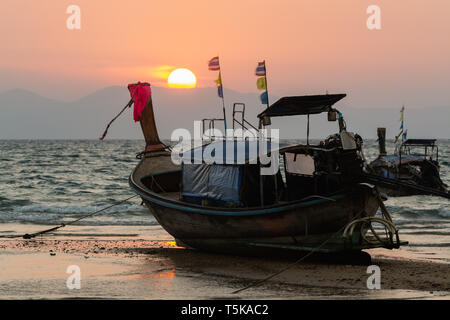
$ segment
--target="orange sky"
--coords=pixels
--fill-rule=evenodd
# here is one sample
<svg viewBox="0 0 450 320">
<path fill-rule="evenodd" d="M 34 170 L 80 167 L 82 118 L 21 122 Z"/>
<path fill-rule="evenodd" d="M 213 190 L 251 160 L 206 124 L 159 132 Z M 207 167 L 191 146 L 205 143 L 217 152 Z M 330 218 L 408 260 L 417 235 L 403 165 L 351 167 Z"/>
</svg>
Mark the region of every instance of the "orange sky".
<svg viewBox="0 0 450 320">
<path fill-rule="evenodd" d="M 203 0 L 135 0 L 131 1 L 73 0 L 1 0 L 0 5 L 2 16 L 0 20 L 0 92 L 17 87 L 28 89 L 46 96 L 68 100 L 110 85 L 124 85 L 135 80 L 148 81 L 155 85 L 162 85 L 161 71 L 175 67 L 189 68 L 196 74 L 199 86 L 214 86 L 215 73 L 207 70 L 207 61 L 214 56 L 220 54 L 224 87 L 243 92 L 256 92 L 254 71 L 257 61 L 265 59 L 267 63 L 269 89 L 272 95 L 305 94 L 332 92 L 346 92 L 355 97 L 353 102 L 368 105 L 392 103 L 397 108 L 399 103 L 408 103 L 413 107 L 430 103 L 440 105 L 449 100 L 450 70 L 450 0 L 279 0 L 275 1 L 231 0 L 225 1 Z M 373 3 L 381 7 L 382 30 L 371 31 L 366 28 L 366 8 Z M 66 27 L 66 9 L 71 3 L 81 7 L 81 30 L 70 31 Z"/>
</svg>

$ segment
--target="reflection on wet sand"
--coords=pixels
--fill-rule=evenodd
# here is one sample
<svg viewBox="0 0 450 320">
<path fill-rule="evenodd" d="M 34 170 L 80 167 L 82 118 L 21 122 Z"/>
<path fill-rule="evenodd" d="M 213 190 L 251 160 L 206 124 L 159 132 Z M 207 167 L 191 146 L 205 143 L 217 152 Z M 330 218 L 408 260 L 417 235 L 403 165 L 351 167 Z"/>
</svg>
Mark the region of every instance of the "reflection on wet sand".
<svg viewBox="0 0 450 320">
<path fill-rule="evenodd" d="M 80 297 L 134 299 L 208 299 L 212 298 L 251 299 L 355 299 L 427 298 L 450 299 L 450 264 L 433 262 L 389 255 L 393 251 L 381 250 L 372 253 L 372 262 L 381 268 L 381 290 L 368 290 L 366 284 L 368 276 L 366 265 L 332 264 L 312 259 L 296 265 L 269 281 L 235 295 L 231 293 L 280 270 L 296 260 L 296 256 L 270 257 L 246 257 L 198 252 L 177 247 L 174 241 L 154 240 L 55 240 L 48 238 L 37 240 L 18 240 L 0 241 L 0 264 L 2 268 L 0 275 L 1 297 L 19 299 L 39 298 L 54 299 Z M 77 265 L 81 268 L 82 282 L 81 290 L 68 290 L 66 286 L 66 269 L 68 265 Z"/>
</svg>

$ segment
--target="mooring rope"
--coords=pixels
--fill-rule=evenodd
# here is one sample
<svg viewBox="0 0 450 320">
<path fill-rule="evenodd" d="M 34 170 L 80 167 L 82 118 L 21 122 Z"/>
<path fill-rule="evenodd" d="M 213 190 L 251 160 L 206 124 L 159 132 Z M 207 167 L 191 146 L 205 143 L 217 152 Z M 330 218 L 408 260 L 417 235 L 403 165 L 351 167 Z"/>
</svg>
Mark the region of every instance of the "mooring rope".
<svg viewBox="0 0 450 320">
<path fill-rule="evenodd" d="M 342 227 L 329 238 L 327 239 L 318 246 L 314 248 L 305 255 L 300 258 L 294 262 L 290 264 L 284 268 L 276 272 L 261 280 L 255 282 L 243 288 L 233 291 L 232 294 L 236 294 L 243 291 L 248 289 L 259 285 L 269 280 L 291 268 L 305 259 L 314 253 L 321 248 L 332 239 L 342 232 L 346 233 L 347 229 L 352 225 L 353 227 L 357 224 L 355 223 L 368 222 L 365 220 L 369 220 L 370 227 L 375 235 L 382 244 L 384 243 L 376 234 L 370 224 L 371 220 L 384 224 L 386 228 L 391 227 L 396 231 L 396 229 L 392 222 L 391 217 L 381 198 L 378 188 L 375 188 L 378 202 L 379 200 L 380 208 L 382 213 L 388 220 L 377 218 L 372 217 L 356 218 L 347 224 Z"/>
<path fill-rule="evenodd" d="M 126 199 L 120 201 L 116 203 L 101 209 L 83 216 L 67 223 L 62 223 L 61 225 L 44 230 L 35 233 L 20 235 L 8 235 L 0 236 L 0 238 L 17 238 L 30 239 L 43 234 L 59 229 L 68 225 L 71 225 L 83 219 L 87 218 L 104 211 L 113 207 L 121 204 L 129 200 L 138 196 L 137 194 Z"/>
<path fill-rule="evenodd" d="M 345 226 L 344 226 L 335 233 L 329 238 L 327 239 L 318 246 L 314 248 L 309 252 L 308 253 L 289 265 L 282 269 L 261 280 L 255 282 L 243 288 L 233 291 L 232 294 L 236 294 L 248 289 L 259 285 L 267 281 L 284 272 L 302 261 L 324 246 L 325 244 L 339 234 L 344 230 Z"/>
</svg>

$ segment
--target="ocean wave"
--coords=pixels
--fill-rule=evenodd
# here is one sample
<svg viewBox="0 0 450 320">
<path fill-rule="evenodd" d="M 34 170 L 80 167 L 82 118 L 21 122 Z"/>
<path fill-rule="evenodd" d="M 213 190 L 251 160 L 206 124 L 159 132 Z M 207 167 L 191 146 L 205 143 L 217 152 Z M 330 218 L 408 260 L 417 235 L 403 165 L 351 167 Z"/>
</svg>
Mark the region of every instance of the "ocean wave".
<svg viewBox="0 0 450 320">
<path fill-rule="evenodd" d="M 450 228 L 450 224 L 446 221 L 433 221 L 431 224 L 430 221 L 418 220 L 401 220 L 393 218 L 394 222 L 396 226 L 401 226 L 404 231 L 404 229 L 413 230 L 426 230 L 430 229 L 431 230 L 448 229 Z"/>
<path fill-rule="evenodd" d="M 395 210 L 395 215 L 398 215 L 410 218 L 424 217 L 445 218 L 449 218 L 448 222 L 450 222 L 450 210 L 448 207 L 440 207 L 442 208 L 430 209 L 413 209 Z"/>
<path fill-rule="evenodd" d="M 29 205 L 16 207 L 12 210 L 16 213 L 39 213 L 62 214 L 89 214 L 107 207 L 108 206 L 78 205 L 71 205 L 63 206 L 51 205 L 33 204 Z M 103 211 L 106 213 L 113 213 L 132 214 L 137 211 L 141 212 L 146 209 L 142 206 L 135 204 L 122 204 L 110 208 Z"/>
<path fill-rule="evenodd" d="M 30 200 L 26 199 L 16 199 L 12 200 L 5 197 L 1 197 L 0 195 L 0 209 L 4 208 L 8 208 L 27 205 L 31 203 Z"/>
<path fill-rule="evenodd" d="M 63 223 L 67 223 L 84 216 L 88 217 L 75 223 L 77 225 L 157 225 L 158 223 L 145 207 L 134 204 L 124 204 L 109 208 L 92 216 L 86 216 L 90 214 L 105 208 L 106 206 L 78 205 L 71 205 L 63 206 L 51 205 L 34 204 L 30 205 L 15 207 L 10 210 L 0 210 L 0 223 L 42 224 L 51 225 L 55 225 Z"/>
<path fill-rule="evenodd" d="M 412 235 L 433 235 L 446 236 L 450 236 L 450 231 L 408 231 L 410 232 L 401 231 L 405 234 Z"/>
<path fill-rule="evenodd" d="M 96 220 L 88 219 L 77 222 L 72 226 L 154 226 L 160 224 L 150 216 L 149 218 L 142 220 L 117 219 L 111 220 L 106 219 L 102 220 Z M 0 219 L 0 224 L 9 223 L 19 224 L 24 225 L 34 225 L 57 226 L 70 221 L 66 220 L 53 220 L 45 219 L 41 220 L 21 218 L 19 219 L 15 218 L 13 219 Z"/>
<path fill-rule="evenodd" d="M 450 204 L 449 200 L 441 198 L 421 195 L 422 196 L 400 197 L 391 197 L 386 203 L 387 209 L 395 215 L 399 215 L 407 218 L 430 217 L 441 219 L 442 218 L 446 219 L 450 217 Z"/>
<path fill-rule="evenodd" d="M 409 243 L 408 246 L 413 247 L 441 247 L 443 248 L 450 247 L 450 243 Z"/>
</svg>

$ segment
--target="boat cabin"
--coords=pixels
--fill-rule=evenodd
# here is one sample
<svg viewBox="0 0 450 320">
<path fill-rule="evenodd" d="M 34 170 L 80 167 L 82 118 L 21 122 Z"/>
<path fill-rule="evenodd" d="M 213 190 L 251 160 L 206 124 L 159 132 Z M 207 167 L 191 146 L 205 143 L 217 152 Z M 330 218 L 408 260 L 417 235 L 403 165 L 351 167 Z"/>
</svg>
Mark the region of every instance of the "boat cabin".
<svg viewBox="0 0 450 320">
<path fill-rule="evenodd" d="M 280 149 L 287 146 L 272 143 L 268 140 L 261 141 L 257 140 L 239 140 L 234 139 L 215 141 L 184 153 L 182 157 L 181 184 L 181 196 L 183 201 L 206 206 L 245 207 L 258 206 L 261 202 L 260 189 L 263 185 L 264 205 L 271 204 L 281 197 L 284 188 L 281 174 L 277 166 L 275 175 L 260 175 L 261 160 L 259 156 L 259 151 L 263 143 L 266 151 L 265 155 L 269 156 L 278 153 Z"/>
<path fill-rule="evenodd" d="M 331 106 L 345 96 L 345 94 L 337 95 L 304 96 L 298 97 L 284 97 L 269 107 L 257 117 L 260 119 L 260 130 L 272 117 L 302 115 L 308 116 L 307 143 L 294 145 L 275 142 L 267 138 L 249 139 L 230 139 L 216 140 L 183 153 L 181 168 L 177 174 L 172 173 L 167 175 L 161 174 L 145 177 L 143 182 L 147 185 L 151 184 L 157 192 L 177 192 L 178 200 L 192 204 L 210 207 L 251 207 L 275 205 L 279 203 L 326 197 L 337 193 L 351 186 L 353 177 L 362 172 L 364 160 L 361 152 L 362 140 L 359 136 L 346 131 L 345 122 L 341 113 Z M 339 133 L 332 135 L 315 145 L 309 144 L 309 114 L 328 113 L 328 121 L 339 121 Z M 271 174 L 262 174 L 262 169 L 276 165 L 276 169 Z M 174 188 L 174 184 L 165 182 L 165 178 L 178 180 L 179 189 Z M 170 185 L 170 191 L 157 186 Z M 270 157 L 270 164 L 266 161 Z"/>
</svg>

